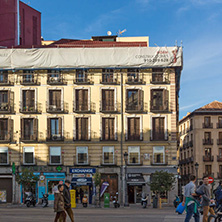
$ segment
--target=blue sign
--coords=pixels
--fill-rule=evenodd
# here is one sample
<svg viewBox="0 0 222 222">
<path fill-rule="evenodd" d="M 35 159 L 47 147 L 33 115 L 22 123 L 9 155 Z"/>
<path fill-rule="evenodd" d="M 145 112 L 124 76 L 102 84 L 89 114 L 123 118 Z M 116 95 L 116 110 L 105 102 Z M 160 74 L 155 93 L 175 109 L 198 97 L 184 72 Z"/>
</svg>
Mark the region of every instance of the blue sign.
<svg viewBox="0 0 222 222">
<path fill-rule="evenodd" d="M 92 178 L 82 177 L 84 178 L 74 178 L 76 177 L 72 178 L 72 182 L 71 180 L 72 185 L 76 186 L 87 185 L 91 185 L 92 183 Z"/>
<path fill-rule="evenodd" d="M 70 173 L 75 174 L 92 174 L 96 173 L 96 169 L 94 168 L 70 168 Z"/>
</svg>

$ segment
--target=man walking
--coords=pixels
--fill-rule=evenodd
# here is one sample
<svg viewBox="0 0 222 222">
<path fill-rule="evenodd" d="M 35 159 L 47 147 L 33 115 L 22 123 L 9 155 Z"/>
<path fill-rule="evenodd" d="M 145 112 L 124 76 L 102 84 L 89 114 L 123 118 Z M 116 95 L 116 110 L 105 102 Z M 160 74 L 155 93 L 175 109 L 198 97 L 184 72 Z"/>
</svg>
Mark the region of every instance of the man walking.
<svg viewBox="0 0 222 222">
<path fill-rule="evenodd" d="M 203 222 L 207 222 L 208 220 L 208 214 L 209 212 L 214 215 L 215 214 L 213 208 L 208 207 L 210 206 L 211 199 L 210 196 L 211 198 L 210 191 L 209 180 L 208 176 L 204 176 L 203 179 L 203 185 L 202 185 L 198 188 L 197 192 L 202 194 L 202 198 L 203 214 Z"/>
<path fill-rule="evenodd" d="M 71 183 L 69 180 L 65 180 L 64 188 L 63 193 L 65 205 L 65 209 L 70 218 L 71 222 L 74 222 L 74 217 L 73 212 L 71 206 L 71 201 L 69 188 Z"/>
<path fill-rule="evenodd" d="M 195 196 L 197 196 L 195 192 L 196 188 L 195 184 L 196 178 L 194 175 L 191 175 L 190 178 L 190 182 L 185 186 L 183 202 L 182 204 L 183 206 L 186 205 L 186 209 L 187 213 L 186 215 L 185 222 L 189 222 L 192 217 L 193 216 L 194 216 L 195 222 L 199 222 L 200 220 L 200 218 L 198 210 L 198 203 L 196 199 L 195 200 Z"/>
</svg>

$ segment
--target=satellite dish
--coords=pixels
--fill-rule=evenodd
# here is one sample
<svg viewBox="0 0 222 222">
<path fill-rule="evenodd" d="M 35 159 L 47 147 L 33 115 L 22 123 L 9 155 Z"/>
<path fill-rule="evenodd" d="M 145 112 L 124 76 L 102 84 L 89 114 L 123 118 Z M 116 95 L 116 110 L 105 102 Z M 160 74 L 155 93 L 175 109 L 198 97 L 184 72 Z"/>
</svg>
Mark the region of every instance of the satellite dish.
<svg viewBox="0 0 222 222">
<path fill-rule="evenodd" d="M 111 31 L 107 31 L 107 35 L 111 36 L 112 34 L 112 32 Z"/>
</svg>

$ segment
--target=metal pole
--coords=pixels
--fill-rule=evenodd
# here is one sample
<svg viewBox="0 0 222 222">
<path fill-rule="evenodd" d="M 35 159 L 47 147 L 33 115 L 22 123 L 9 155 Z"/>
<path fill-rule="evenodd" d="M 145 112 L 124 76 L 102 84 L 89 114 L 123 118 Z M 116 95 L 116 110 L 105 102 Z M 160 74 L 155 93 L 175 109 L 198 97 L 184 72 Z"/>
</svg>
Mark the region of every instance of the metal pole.
<svg viewBox="0 0 222 222">
<path fill-rule="evenodd" d="M 198 186 L 198 168 L 196 166 L 196 186 Z"/>
<path fill-rule="evenodd" d="M 127 181 L 127 161 L 125 161 L 125 201 L 124 206 L 129 206 L 128 200 L 128 196 Z"/>
<path fill-rule="evenodd" d="M 123 109 L 123 74 L 122 72 L 120 73 L 121 77 L 121 141 L 120 145 L 121 153 L 121 159 L 120 176 L 120 185 L 121 193 L 120 191 L 121 195 L 121 199 L 120 202 L 122 206 L 123 204 L 123 134 L 124 128 L 123 123 L 124 125 Z"/>
</svg>

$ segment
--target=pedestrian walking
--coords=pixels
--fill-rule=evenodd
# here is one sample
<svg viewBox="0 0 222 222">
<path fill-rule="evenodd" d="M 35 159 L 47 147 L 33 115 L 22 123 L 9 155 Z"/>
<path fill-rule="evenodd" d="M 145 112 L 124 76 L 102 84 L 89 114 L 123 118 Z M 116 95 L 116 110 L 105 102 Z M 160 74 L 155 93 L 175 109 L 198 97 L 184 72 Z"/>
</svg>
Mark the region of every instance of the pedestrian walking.
<svg viewBox="0 0 222 222">
<path fill-rule="evenodd" d="M 64 186 L 60 184 L 58 186 L 58 191 L 55 192 L 54 197 L 55 195 L 54 204 L 54 211 L 56 212 L 56 216 L 55 217 L 54 222 L 57 222 L 59 218 L 59 221 L 62 222 L 66 222 L 66 218 L 65 207 L 64 209 L 65 204 L 63 194 Z"/>
<path fill-rule="evenodd" d="M 185 186 L 183 202 L 182 203 L 183 206 L 186 206 L 186 215 L 185 222 L 189 222 L 193 216 L 195 220 L 195 222 L 199 222 L 200 220 L 200 218 L 198 210 L 198 201 L 194 198 L 197 196 L 199 196 L 195 193 L 196 189 L 195 182 L 196 181 L 196 177 L 193 175 L 191 175 L 190 178 L 190 182 Z"/>
<path fill-rule="evenodd" d="M 203 183 L 197 190 L 197 192 L 202 194 L 202 199 L 203 215 L 203 222 L 207 222 L 208 220 L 208 214 L 209 212 L 214 215 L 215 215 L 215 213 L 213 209 L 213 208 L 210 207 L 210 203 L 212 202 L 211 200 L 211 196 L 210 189 L 209 180 L 208 176 L 204 176 L 203 179 Z"/>
<path fill-rule="evenodd" d="M 64 188 L 63 192 L 65 204 L 65 210 L 69 216 L 71 221 L 72 222 L 74 222 L 74 216 L 71 206 L 71 201 L 69 188 L 71 183 L 69 180 L 65 180 Z"/>
</svg>

